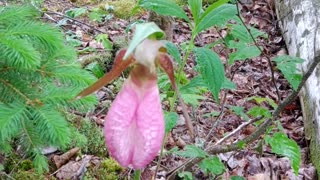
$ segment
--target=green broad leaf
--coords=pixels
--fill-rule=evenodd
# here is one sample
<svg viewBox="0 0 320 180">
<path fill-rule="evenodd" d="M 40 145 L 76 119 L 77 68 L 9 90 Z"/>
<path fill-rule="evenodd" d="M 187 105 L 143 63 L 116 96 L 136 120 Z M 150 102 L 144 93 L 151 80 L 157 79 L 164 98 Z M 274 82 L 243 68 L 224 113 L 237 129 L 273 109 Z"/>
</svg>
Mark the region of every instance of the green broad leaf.
<svg viewBox="0 0 320 180">
<path fill-rule="evenodd" d="M 208 154 L 203 150 L 194 145 L 189 145 L 185 146 L 185 147 L 184 151 L 179 151 L 174 153 L 180 156 L 191 158 L 197 157 L 204 158 L 208 156 Z"/>
<path fill-rule="evenodd" d="M 297 74 L 297 69 L 296 65 L 299 64 L 303 63 L 303 59 L 297 57 L 293 57 L 286 55 L 282 55 L 284 56 L 279 56 L 271 60 L 275 61 L 279 70 L 282 72 L 284 76 L 288 81 L 295 91 L 297 90 L 302 78 L 302 75 L 298 73 Z"/>
<path fill-rule="evenodd" d="M 224 4 L 214 9 L 207 9 L 202 16 L 199 23 L 195 28 L 195 34 L 197 34 L 202 31 L 207 29 L 213 26 L 219 26 L 219 27 L 223 26 L 231 19 L 235 18 L 237 13 L 236 6 L 231 4 Z"/>
<path fill-rule="evenodd" d="M 165 152 L 165 155 L 173 154 L 174 153 L 180 150 L 179 149 L 176 145 L 175 147 L 174 147 L 171 149 Z"/>
<path fill-rule="evenodd" d="M 206 16 L 212 11 L 220 6 L 229 2 L 231 0 L 217 0 L 217 1 L 211 4 L 205 11 L 202 15 L 201 18 L 205 17 Z"/>
<path fill-rule="evenodd" d="M 146 23 L 136 24 L 136 28 L 132 41 L 131 41 L 127 50 L 125 54 L 124 59 L 128 58 L 128 57 L 141 42 L 150 36 L 154 36 L 158 39 L 164 38 L 165 34 L 154 22 L 148 22 L 150 23 Z"/>
<path fill-rule="evenodd" d="M 246 43 L 242 41 L 240 41 L 234 40 L 234 37 L 232 36 L 227 35 L 226 37 L 227 43 L 226 43 L 228 48 L 232 49 L 230 48 L 241 49 L 247 47 L 247 43 Z M 227 40 L 227 38 L 232 38 L 232 40 Z"/>
<path fill-rule="evenodd" d="M 203 46 L 210 49 L 216 46 L 217 45 L 219 45 L 223 43 L 224 41 L 222 39 L 218 39 L 220 40 L 217 40 L 209 44 L 205 44 L 207 45 Z"/>
<path fill-rule="evenodd" d="M 289 158 L 292 164 L 292 167 L 296 175 L 298 175 L 299 168 L 301 159 L 301 154 L 300 149 L 297 143 L 293 140 L 288 138 L 286 134 L 282 133 L 275 133 L 272 137 L 268 136 L 265 139 L 266 143 L 268 143 L 271 147 L 273 152 L 279 155 L 281 155 Z"/>
<path fill-rule="evenodd" d="M 241 140 L 236 143 L 238 144 L 236 144 L 239 149 L 243 149 L 246 148 L 246 143 L 242 140 Z"/>
<path fill-rule="evenodd" d="M 192 173 L 188 171 L 185 171 L 180 173 L 177 175 L 181 178 L 183 178 L 183 180 L 193 180 L 193 178 Z"/>
<path fill-rule="evenodd" d="M 166 73 L 165 73 L 161 71 L 158 74 L 158 85 L 159 89 L 161 89 L 163 93 L 167 93 L 165 94 L 169 93 L 167 92 L 170 91 L 171 87 L 171 84 L 169 79 Z"/>
<path fill-rule="evenodd" d="M 246 113 L 254 117 L 255 118 L 259 117 L 260 116 L 268 118 L 272 117 L 271 116 L 271 112 L 267 109 L 263 107 L 255 106 L 253 107 Z"/>
<path fill-rule="evenodd" d="M 220 112 L 212 112 L 204 114 L 203 115 L 202 117 L 206 117 L 207 118 L 212 117 L 216 117 L 220 115 Z"/>
<path fill-rule="evenodd" d="M 199 75 L 195 77 L 185 85 L 180 88 L 180 91 L 182 99 L 186 102 L 185 103 L 189 104 L 193 106 L 198 106 L 200 100 L 204 100 L 205 98 L 203 95 L 204 92 L 207 92 L 206 84 L 205 83 L 201 76 L 202 75 Z"/>
<path fill-rule="evenodd" d="M 94 11 L 89 13 L 89 18 L 91 21 L 95 21 L 101 23 L 102 21 L 103 16 L 105 15 L 98 12 Z"/>
<path fill-rule="evenodd" d="M 180 88 L 180 92 L 183 93 L 189 93 L 189 94 L 193 93 L 198 92 L 197 89 L 204 87 L 206 87 L 206 84 L 201 75 L 197 75 L 199 76 L 194 77 L 190 82 Z"/>
<path fill-rule="evenodd" d="M 233 24 L 231 27 L 232 29 L 230 33 L 233 37 L 239 41 L 241 41 L 247 43 L 252 43 L 253 41 L 249 33 L 244 25 L 237 24 Z M 262 37 L 266 38 L 269 36 L 264 32 L 260 31 L 257 29 L 253 27 L 248 27 L 252 36 L 256 39 L 258 37 Z"/>
<path fill-rule="evenodd" d="M 104 70 L 99 63 L 95 62 L 91 63 L 85 67 L 85 69 L 91 71 L 94 76 L 98 78 L 101 78 L 104 74 Z"/>
<path fill-rule="evenodd" d="M 177 46 L 173 43 L 168 41 L 166 44 L 166 47 L 169 55 L 170 55 L 177 61 L 180 66 L 181 64 L 181 57 L 180 52 Z"/>
<path fill-rule="evenodd" d="M 273 99 L 261 97 L 255 96 L 249 98 L 246 100 L 253 100 L 255 101 L 260 105 L 264 102 L 268 103 L 272 108 L 276 109 L 278 106 Z"/>
<path fill-rule="evenodd" d="M 177 113 L 175 112 L 166 112 L 164 113 L 165 123 L 165 132 L 167 133 L 171 131 L 176 125 L 176 123 L 179 117 Z"/>
<path fill-rule="evenodd" d="M 82 43 L 75 34 L 67 34 L 66 36 L 66 40 L 68 44 L 74 47 L 81 46 Z"/>
<path fill-rule="evenodd" d="M 247 121 L 251 120 L 250 119 L 247 114 L 244 113 L 244 108 L 243 107 L 235 106 L 231 106 L 231 108 L 230 109 L 237 115 L 243 118 Z"/>
<path fill-rule="evenodd" d="M 185 103 L 192 105 L 190 106 L 194 106 L 194 107 L 199 105 L 199 101 L 206 99 L 201 95 L 195 94 L 193 93 L 189 94 L 185 93 L 181 93 L 181 96 Z"/>
<path fill-rule="evenodd" d="M 139 2 L 139 6 L 146 9 L 151 10 L 161 15 L 173 16 L 184 19 L 185 20 L 188 22 L 190 21 L 184 10 L 173 1 L 169 0 L 140 0 Z"/>
<path fill-rule="evenodd" d="M 231 180 L 245 180 L 245 178 L 241 176 L 233 176 L 232 175 Z"/>
<path fill-rule="evenodd" d="M 222 85 L 222 88 L 225 89 L 235 90 L 237 88 L 235 83 L 231 81 L 227 78 L 226 77 Z"/>
<path fill-rule="evenodd" d="M 195 26 L 199 23 L 199 19 L 201 14 L 202 8 L 202 0 L 188 0 L 188 4 L 190 9 L 191 9 L 191 11 L 195 24 Z"/>
<path fill-rule="evenodd" d="M 200 72 L 207 87 L 210 90 L 214 97 L 217 102 L 219 103 L 219 93 L 222 88 L 223 84 L 225 80 L 224 69 L 224 67 L 219 57 L 216 53 L 209 49 L 205 48 L 197 48 L 196 47 L 195 52 L 197 63 L 199 67 Z"/>
<path fill-rule="evenodd" d="M 113 48 L 112 42 L 110 42 L 109 38 L 108 40 L 108 35 L 106 34 L 100 34 L 96 36 L 96 40 L 102 43 L 106 51 L 107 50 L 112 50 Z"/>
<path fill-rule="evenodd" d="M 200 162 L 199 166 L 206 174 L 211 173 L 214 175 L 218 175 L 222 174 L 225 170 L 225 166 L 224 165 L 217 156 L 212 156 L 214 157 L 207 158 L 201 161 L 201 164 Z"/>
<path fill-rule="evenodd" d="M 248 46 L 244 47 L 239 49 L 238 48 L 236 52 L 230 54 L 229 59 L 229 64 L 233 64 L 235 62 L 233 61 L 240 60 L 244 60 L 256 57 L 260 55 L 261 53 L 261 52 L 258 47 L 254 46 Z"/>
<path fill-rule="evenodd" d="M 75 9 L 71 9 L 66 12 L 66 15 L 71 18 L 74 18 L 82 15 L 86 13 L 87 11 L 87 9 L 85 8 L 73 8 Z"/>
<path fill-rule="evenodd" d="M 282 125 L 280 120 L 276 120 L 275 123 L 276 121 L 276 126 L 279 131 L 284 131 L 284 129 Z"/>
</svg>

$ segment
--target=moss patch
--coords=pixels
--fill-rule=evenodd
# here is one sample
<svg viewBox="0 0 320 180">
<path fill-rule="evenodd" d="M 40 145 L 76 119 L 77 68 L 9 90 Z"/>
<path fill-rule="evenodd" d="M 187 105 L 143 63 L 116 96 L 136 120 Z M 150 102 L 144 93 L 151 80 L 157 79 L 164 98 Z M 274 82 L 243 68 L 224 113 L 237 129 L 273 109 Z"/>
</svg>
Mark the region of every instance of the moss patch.
<svg viewBox="0 0 320 180">
<path fill-rule="evenodd" d="M 124 171 L 124 167 L 123 169 L 117 162 L 110 158 L 108 158 L 102 160 L 100 165 L 92 167 L 89 168 L 84 178 L 85 179 L 97 179 L 110 180 L 119 179 L 120 174 Z"/>
</svg>

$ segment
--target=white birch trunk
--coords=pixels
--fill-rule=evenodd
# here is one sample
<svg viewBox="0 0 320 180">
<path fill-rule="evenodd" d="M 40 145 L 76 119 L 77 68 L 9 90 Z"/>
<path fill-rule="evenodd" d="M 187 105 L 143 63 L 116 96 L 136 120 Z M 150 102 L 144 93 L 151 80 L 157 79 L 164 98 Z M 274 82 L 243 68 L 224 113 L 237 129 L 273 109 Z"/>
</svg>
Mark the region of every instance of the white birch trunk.
<svg viewBox="0 0 320 180">
<path fill-rule="evenodd" d="M 276 0 L 275 6 L 281 29 L 290 55 L 299 57 L 305 60 L 301 67 L 302 72 L 306 72 L 309 66 L 313 61 L 315 57 L 315 52 L 320 51 L 320 0 Z M 320 174 L 320 103 L 320 67 L 319 64 L 307 82 L 300 95 L 300 98 L 303 110 L 306 138 L 310 140 L 310 146 L 312 163 L 314 164 L 318 172 L 318 177 Z"/>
</svg>

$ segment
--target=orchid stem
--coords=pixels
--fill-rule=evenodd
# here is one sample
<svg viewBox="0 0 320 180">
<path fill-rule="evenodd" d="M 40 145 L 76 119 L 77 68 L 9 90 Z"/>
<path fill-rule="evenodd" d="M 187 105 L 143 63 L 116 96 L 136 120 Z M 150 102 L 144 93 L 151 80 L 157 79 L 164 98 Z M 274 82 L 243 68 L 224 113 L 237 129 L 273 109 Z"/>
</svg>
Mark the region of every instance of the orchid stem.
<svg viewBox="0 0 320 180">
<path fill-rule="evenodd" d="M 162 142 L 162 145 L 159 157 L 158 159 L 156 168 L 154 178 L 152 179 L 156 179 L 157 173 L 160 166 L 160 163 L 163 156 L 163 150 L 166 143 L 166 141 L 168 133 L 166 131 L 164 138 Z"/>
<path fill-rule="evenodd" d="M 141 172 L 141 170 L 139 169 L 137 170 L 135 170 L 134 173 L 134 180 L 140 180 Z"/>
</svg>

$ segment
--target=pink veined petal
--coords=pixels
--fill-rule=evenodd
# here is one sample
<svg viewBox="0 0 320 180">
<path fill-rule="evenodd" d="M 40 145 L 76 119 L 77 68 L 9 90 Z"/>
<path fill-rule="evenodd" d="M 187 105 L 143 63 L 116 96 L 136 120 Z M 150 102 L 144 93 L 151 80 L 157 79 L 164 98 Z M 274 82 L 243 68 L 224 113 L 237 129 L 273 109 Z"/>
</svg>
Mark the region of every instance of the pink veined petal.
<svg viewBox="0 0 320 180">
<path fill-rule="evenodd" d="M 112 104 L 105 121 L 105 135 L 106 141 L 110 154 L 114 158 L 124 167 L 131 166 L 135 169 L 139 169 L 145 167 L 157 154 L 161 147 L 161 145 L 164 135 L 164 121 L 161 106 L 158 88 L 156 84 L 146 89 L 140 89 L 133 84 L 129 79 L 124 83 L 123 87 Z"/>
<path fill-rule="evenodd" d="M 142 168 L 144 167 L 153 160 L 161 148 L 162 143 L 164 136 L 165 127 L 163 114 L 161 106 L 160 97 L 158 87 L 156 83 L 149 91 L 145 92 L 144 96 L 138 107 L 137 112 L 136 110 L 137 116 L 137 130 L 141 133 L 141 137 L 143 140 L 143 146 L 136 146 L 133 157 L 133 167 L 138 168 Z"/>
<path fill-rule="evenodd" d="M 104 130 L 105 138 L 108 149 L 111 156 L 119 162 L 119 164 L 125 167 L 129 166 L 131 164 L 133 147 L 133 143 L 132 139 L 134 127 L 132 126 L 136 123 L 135 112 L 138 105 L 138 97 L 131 85 L 127 80 L 124 84 L 121 90 L 118 94 L 116 98 L 113 102 L 106 117 L 104 126 Z"/>
</svg>

